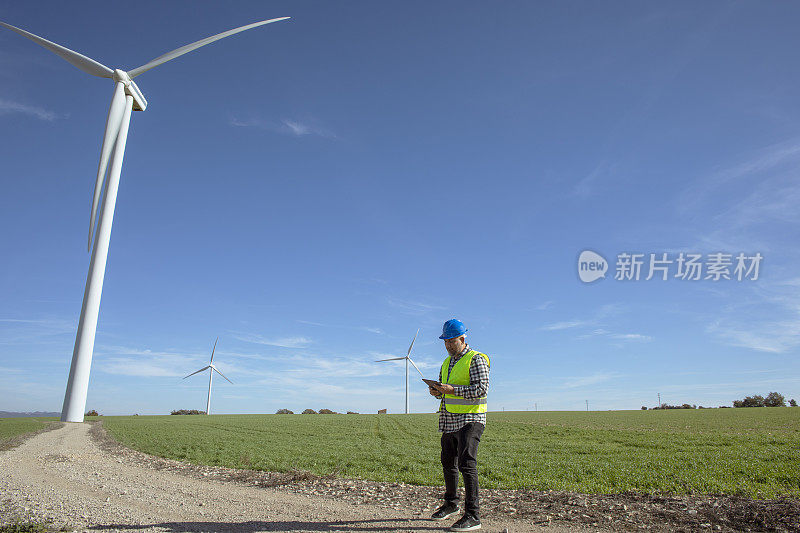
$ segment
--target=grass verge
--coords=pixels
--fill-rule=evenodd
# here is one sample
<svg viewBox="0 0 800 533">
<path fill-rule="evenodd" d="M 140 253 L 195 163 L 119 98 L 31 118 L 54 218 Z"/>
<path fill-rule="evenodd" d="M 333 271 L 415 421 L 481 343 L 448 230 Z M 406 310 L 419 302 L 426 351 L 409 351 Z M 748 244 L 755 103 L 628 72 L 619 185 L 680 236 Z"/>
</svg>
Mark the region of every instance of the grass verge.
<svg viewBox="0 0 800 533">
<path fill-rule="evenodd" d="M 43 417 L 41 418 L 0 418 L 0 451 L 6 450 L 17 446 L 29 438 L 41 432 L 48 431 L 62 427 L 63 423 L 59 422 L 57 418 L 53 417 Z"/>
</svg>

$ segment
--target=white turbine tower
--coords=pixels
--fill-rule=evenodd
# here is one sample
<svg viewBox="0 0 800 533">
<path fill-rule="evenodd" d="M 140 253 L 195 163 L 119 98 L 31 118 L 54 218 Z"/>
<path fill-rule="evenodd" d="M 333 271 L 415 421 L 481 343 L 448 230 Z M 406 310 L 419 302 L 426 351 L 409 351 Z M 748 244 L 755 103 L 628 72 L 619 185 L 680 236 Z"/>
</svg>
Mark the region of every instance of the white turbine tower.
<svg viewBox="0 0 800 533">
<path fill-rule="evenodd" d="M 230 30 L 181 47 L 156 58 L 142 66 L 126 72 L 119 69 L 113 70 L 90 58 L 14 26 L 0 21 L 1 25 L 27 38 L 53 52 L 86 73 L 99 77 L 112 79 L 116 84 L 108 115 L 94 191 L 91 210 L 88 246 L 92 252 L 66 392 L 60 421 L 71 422 L 83 422 L 98 315 L 119 181 L 131 114 L 132 110 L 144 111 L 148 103 L 132 79 L 153 68 L 212 42 L 258 26 L 291 18 L 283 17 L 258 22 Z M 99 202 L 105 180 L 105 190 L 99 212 L 93 247 L 92 238 Z M 106 172 L 110 165 L 107 179 Z"/>
<path fill-rule="evenodd" d="M 214 344 L 209 365 L 206 366 L 194 372 L 183 378 L 183 380 L 193 375 L 204 371 L 208 369 L 209 371 L 209 381 L 207 401 L 207 405 L 206 414 L 211 415 L 210 408 L 211 393 L 212 385 L 213 373 L 216 372 L 221 376 L 232 384 L 234 383 L 231 381 L 220 372 L 213 363 L 214 354 L 218 339 L 218 336 Z"/>
<path fill-rule="evenodd" d="M 382 360 L 377 360 L 376 362 L 392 361 L 399 360 L 405 360 L 405 414 L 409 413 L 409 373 L 409 361 L 419 373 L 421 377 L 424 377 L 420 370 L 410 357 L 411 352 L 415 341 L 420 330 L 418 329 L 411 344 L 408 349 L 407 355 L 404 357 L 391 358 Z"/>
</svg>

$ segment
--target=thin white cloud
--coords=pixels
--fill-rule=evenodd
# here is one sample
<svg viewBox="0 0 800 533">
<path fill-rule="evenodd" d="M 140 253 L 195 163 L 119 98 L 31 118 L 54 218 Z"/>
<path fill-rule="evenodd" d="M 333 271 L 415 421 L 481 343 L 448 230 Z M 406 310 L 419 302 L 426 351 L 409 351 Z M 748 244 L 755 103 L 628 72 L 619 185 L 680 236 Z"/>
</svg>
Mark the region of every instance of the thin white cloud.
<svg viewBox="0 0 800 533">
<path fill-rule="evenodd" d="M 59 114 L 41 107 L 24 104 L 0 98 L 0 115 L 18 113 L 34 117 L 40 120 L 51 122 L 59 118 Z"/>
<path fill-rule="evenodd" d="M 675 252 L 725 251 L 731 253 L 745 251 L 750 253 L 775 251 L 783 255 L 792 251 L 789 235 L 800 221 L 800 215 L 795 207 L 800 201 L 800 138 L 793 138 L 766 147 L 751 154 L 748 158 L 693 180 L 693 184 L 684 190 L 677 198 L 675 209 L 681 217 L 691 216 L 692 224 L 687 230 L 695 241 L 689 246 L 674 248 Z"/>
<path fill-rule="evenodd" d="M 592 323 L 591 321 L 579 320 L 575 320 L 571 321 L 563 321 L 550 324 L 543 326 L 539 328 L 540 330 L 551 331 L 561 330 L 574 328 L 583 326 L 588 325 Z"/>
<path fill-rule="evenodd" d="M 602 328 L 597 328 L 588 333 L 581 335 L 577 338 L 582 339 L 601 336 L 617 340 L 643 341 L 648 342 L 653 340 L 653 337 L 637 333 L 614 333 Z"/>
<path fill-rule="evenodd" d="M 357 278 L 356 281 L 357 281 L 368 284 L 375 285 L 386 285 L 390 282 L 386 280 L 381 278 L 373 277 L 371 278 Z"/>
<path fill-rule="evenodd" d="M 231 117 L 228 124 L 235 127 L 256 128 L 297 137 L 315 136 L 334 139 L 338 137 L 330 130 L 318 124 L 317 121 L 309 119 L 303 120 L 285 118 L 278 121 L 253 118 L 242 119 L 237 117 Z"/>
<path fill-rule="evenodd" d="M 424 314 L 433 311 L 442 311 L 446 309 L 445 307 L 418 301 L 413 301 L 389 297 L 386 302 L 390 305 L 401 309 L 412 314 Z"/>
<path fill-rule="evenodd" d="M 111 345 L 99 345 L 96 350 L 97 354 L 101 356 L 109 355 L 112 356 L 129 356 L 174 359 L 195 359 L 203 357 L 207 358 L 210 357 L 211 350 L 207 353 L 192 353 L 172 351 L 157 351 L 149 349 Z"/>
<path fill-rule="evenodd" d="M 266 129 L 271 129 L 270 124 L 259 119 L 240 119 L 232 116 L 229 120 L 229 125 L 237 127 L 252 127 Z"/>
<path fill-rule="evenodd" d="M 734 254 L 744 252 L 749 255 L 759 252 L 766 257 L 771 253 L 783 256 L 794 251 L 791 247 L 791 232 L 800 221 L 800 215 L 795 208 L 800 199 L 800 172 L 776 178 L 759 177 L 752 180 L 759 184 L 749 189 L 749 194 L 726 207 L 722 207 L 723 201 L 719 199 L 713 209 L 719 211 L 707 223 L 707 230 L 694 238 L 694 242 L 690 245 L 675 248 L 667 251 L 676 254 L 680 252 L 702 253 L 723 252 Z"/>
<path fill-rule="evenodd" d="M 554 302 L 552 301 L 547 301 L 541 304 L 536 307 L 537 310 L 545 310 L 551 307 Z"/>
<path fill-rule="evenodd" d="M 298 323 L 322 327 L 338 328 L 345 329 L 351 329 L 365 331 L 376 334 L 382 334 L 384 333 L 382 329 L 376 327 L 362 326 L 355 326 L 335 324 L 324 323 L 312 321 L 304 320 L 297 320 Z"/>
<path fill-rule="evenodd" d="M 618 314 L 624 310 L 621 304 L 612 303 L 600 306 L 591 318 L 585 319 L 577 319 L 557 322 L 545 325 L 539 328 L 540 330 L 551 331 L 563 330 L 588 326 L 599 325 L 602 320 L 608 317 Z"/>
<path fill-rule="evenodd" d="M 800 200 L 800 184 L 796 173 L 792 172 L 791 176 L 781 183 L 760 184 L 759 188 L 749 197 L 733 210 L 738 217 L 746 217 L 747 221 L 751 223 L 769 218 L 776 220 L 793 223 L 797 222 L 800 217 L 796 208 Z"/>
<path fill-rule="evenodd" d="M 308 126 L 301 123 L 288 120 L 285 119 L 281 122 L 295 135 L 300 136 L 310 134 L 311 130 Z"/>
<path fill-rule="evenodd" d="M 55 318 L 30 319 L 0 318 L 0 344 L 10 345 L 25 344 L 35 344 L 53 341 L 55 337 L 68 334 L 74 335 L 77 325 L 74 321 Z"/>
<path fill-rule="evenodd" d="M 2 318 L 0 322 L 5 323 L 10 323 L 34 325 L 49 328 L 55 328 L 60 329 L 66 327 L 72 327 L 72 323 L 68 321 L 60 319 L 18 319 Z"/>
<path fill-rule="evenodd" d="M 316 326 L 325 327 L 339 327 L 341 326 L 336 326 L 329 324 L 312 321 L 304 320 L 297 320 L 298 324 L 299 323 Z"/>
<path fill-rule="evenodd" d="M 567 378 L 562 387 L 569 388 L 585 387 L 605 382 L 615 378 L 620 377 L 620 374 L 615 372 L 598 372 L 588 376 L 580 376 Z"/>
<path fill-rule="evenodd" d="M 758 351 L 778 354 L 787 352 L 800 344 L 800 322 L 793 320 L 780 321 L 763 325 L 755 330 L 751 324 L 749 329 L 743 329 L 743 325 L 727 321 L 719 320 L 708 325 L 706 331 L 721 338 L 729 345 L 743 347 Z"/>
<path fill-rule="evenodd" d="M 143 377 L 183 377 L 192 371 L 180 372 L 173 368 L 167 367 L 166 365 L 126 358 L 113 358 L 104 361 L 98 365 L 100 371 L 110 374 Z"/>
<path fill-rule="evenodd" d="M 705 331 L 717 337 L 727 344 L 751 349 L 760 352 L 780 354 L 789 352 L 800 346 L 800 289 L 797 278 L 792 278 L 782 282 L 769 283 L 765 280 L 759 280 L 758 285 L 750 286 L 749 297 L 743 297 L 721 309 L 717 316 L 711 317 Z"/>
<path fill-rule="evenodd" d="M 275 338 L 267 338 L 257 334 L 237 333 L 233 333 L 234 338 L 246 342 L 265 345 L 288 348 L 302 348 L 312 343 L 311 339 L 302 336 Z"/>
<path fill-rule="evenodd" d="M 284 357 L 275 355 L 273 356 L 254 353 L 246 353 L 236 352 L 217 350 L 215 358 L 218 356 L 221 358 L 238 358 L 250 360 L 277 361 L 284 360 Z"/>
<path fill-rule="evenodd" d="M 625 310 L 625 306 L 621 304 L 617 303 L 611 303 L 609 304 L 605 304 L 600 307 L 596 314 L 597 318 L 603 318 L 621 313 Z"/>
<path fill-rule="evenodd" d="M 653 337 L 649 336 L 635 333 L 628 333 L 626 334 L 608 334 L 611 338 L 623 340 L 632 340 L 651 341 Z"/>
<path fill-rule="evenodd" d="M 573 195 L 581 198 L 585 198 L 593 194 L 595 190 L 595 183 L 601 179 L 610 177 L 614 175 L 617 169 L 616 165 L 609 164 L 602 160 L 593 170 L 579 181 L 573 188 Z"/>
<path fill-rule="evenodd" d="M 792 139 L 768 146 L 761 150 L 752 158 L 729 167 L 717 173 L 706 186 L 718 187 L 727 184 L 729 181 L 770 170 L 780 166 L 785 163 L 794 161 L 800 158 L 800 139 Z"/>
<path fill-rule="evenodd" d="M 335 138 L 336 136 L 331 132 L 315 124 L 307 122 L 302 122 L 298 120 L 284 119 L 281 121 L 285 130 L 296 136 L 302 136 L 311 135 L 329 138 Z"/>
<path fill-rule="evenodd" d="M 744 180 L 748 180 L 752 183 L 757 183 L 755 178 L 791 170 L 796 170 L 800 157 L 800 138 L 794 138 L 786 141 L 768 146 L 756 152 L 750 158 L 712 173 L 708 176 L 693 180 L 693 184 L 684 191 L 678 198 L 677 209 L 679 213 L 684 214 L 698 211 L 698 205 L 708 200 L 718 202 L 717 192 L 725 188 L 730 188 L 733 183 Z"/>
</svg>

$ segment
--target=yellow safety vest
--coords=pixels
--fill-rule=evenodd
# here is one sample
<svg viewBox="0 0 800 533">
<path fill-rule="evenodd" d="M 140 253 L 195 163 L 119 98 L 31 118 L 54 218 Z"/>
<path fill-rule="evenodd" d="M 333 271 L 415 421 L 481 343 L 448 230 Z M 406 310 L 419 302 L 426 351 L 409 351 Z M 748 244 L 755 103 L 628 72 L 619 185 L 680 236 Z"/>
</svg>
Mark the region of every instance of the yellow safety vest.
<svg viewBox="0 0 800 533">
<path fill-rule="evenodd" d="M 473 359 L 476 355 L 484 357 L 488 365 L 490 365 L 490 361 L 487 355 L 474 350 L 470 350 L 455 363 L 451 372 L 449 370 L 451 358 L 449 355 L 444 361 L 441 370 L 442 383 L 446 383 L 451 385 L 470 386 L 470 381 L 469 370 Z M 447 412 L 454 413 L 485 413 L 487 410 L 487 400 L 486 396 L 474 399 L 468 399 L 452 394 L 445 394 L 441 400 Z"/>
</svg>

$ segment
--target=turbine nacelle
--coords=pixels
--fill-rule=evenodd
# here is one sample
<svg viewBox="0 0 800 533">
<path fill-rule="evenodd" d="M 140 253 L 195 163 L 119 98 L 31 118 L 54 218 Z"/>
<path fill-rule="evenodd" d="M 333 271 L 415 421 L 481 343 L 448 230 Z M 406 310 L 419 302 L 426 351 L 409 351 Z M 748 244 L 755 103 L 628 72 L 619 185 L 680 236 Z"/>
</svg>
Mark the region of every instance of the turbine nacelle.
<svg viewBox="0 0 800 533">
<path fill-rule="evenodd" d="M 112 80 L 123 84 L 125 88 L 125 94 L 129 95 L 133 97 L 133 110 L 138 111 L 144 111 L 147 106 L 147 101 L 141 91 L 136 84 L 130 77 L 128 73 L 120 69 L 115 69 L 111 75 Z"/>
</svg>

